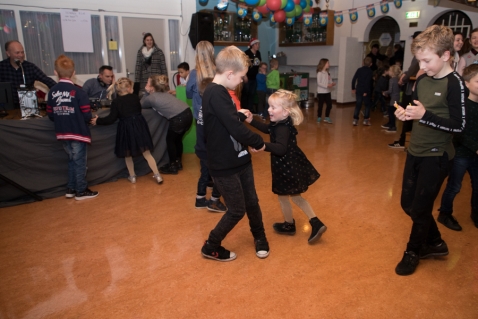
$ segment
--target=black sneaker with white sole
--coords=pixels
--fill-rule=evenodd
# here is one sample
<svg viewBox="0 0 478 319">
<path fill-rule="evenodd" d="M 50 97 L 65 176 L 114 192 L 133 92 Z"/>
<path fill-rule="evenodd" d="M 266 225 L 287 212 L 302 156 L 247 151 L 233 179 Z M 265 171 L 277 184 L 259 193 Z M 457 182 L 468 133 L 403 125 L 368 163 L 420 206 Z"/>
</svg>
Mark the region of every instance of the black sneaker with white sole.
<svg viewBox="0 0 478 319">
<path fill-rule="evenodd" d="M 97 197 L 99 193 L 96 191 L 91 191 L 91 190 L 87 188 L 86 190 L 80 193 L 78 192 L 76 193 L 75 200 L 83 200 L 92 198 Z"/>
<path fill-rule="evenodd" d="M 68 188 L 65 195 L 66 198 L 74 198 L 76 194 L 76 191 L 72 189 Z"/>
<path fill-rule="evenodd" d="M 392 143 L 387 145 L 391 148 L 400 149 L 404 149 L 404 145 L 400 144 L 399 141 L 395 141 Z"/>
<path fill-rule="evenodd" d="M 256 255 L 257 257 L 262 259 L 267 257 L 269 254 L 269 247 L 267 239 L 264 236 L 263 238 L 257 239 L 254 241 L 256 250 Z"/>
<path fill-rule="evenodd" d="M 236 259 L 236 255 L 234 252 L 230 252 L 230 251 L 221 246 L 215 248 L 206 241 L 205 242 L 201 250 L 201 253 L 203 257 L 223 262 L 231 261 L 235 259 Z"/>
</svg>

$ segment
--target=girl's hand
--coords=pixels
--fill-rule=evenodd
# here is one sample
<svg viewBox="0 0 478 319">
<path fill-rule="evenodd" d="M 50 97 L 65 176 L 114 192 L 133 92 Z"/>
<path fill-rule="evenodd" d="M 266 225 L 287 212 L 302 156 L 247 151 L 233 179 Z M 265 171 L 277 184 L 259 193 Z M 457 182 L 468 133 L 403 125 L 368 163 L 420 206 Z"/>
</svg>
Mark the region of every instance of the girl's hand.
<svg viewBox="0 0 478 319">
<path fill-rule="evenodd" d="M 97 115 L 90 120 L 90 124 L 94 126 L 96 125 L 96 123 L 98 116 Z"/>
</svg>

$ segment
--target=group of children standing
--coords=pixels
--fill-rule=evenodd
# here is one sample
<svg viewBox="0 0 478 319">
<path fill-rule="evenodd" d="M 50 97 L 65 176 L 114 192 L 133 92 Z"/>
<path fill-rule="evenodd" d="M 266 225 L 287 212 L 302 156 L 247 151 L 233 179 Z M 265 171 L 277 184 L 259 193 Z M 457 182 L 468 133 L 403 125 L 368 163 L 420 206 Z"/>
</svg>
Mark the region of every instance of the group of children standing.
<svg viewBox="0 0 478 319">
<path fill-rule="evenodd" d="M 270 71 L 268 74 L 267 71 L 268 67 L 266 62 L 260 62 L 258 74 L 256 76 L 257 87 L 258 107 L 258 114 L 264 121 L 267 117 L 268 101 L 269 96 L 280 88 L 280 77 L 278 69 L 279 67 L 279 63 L 277 59 L 274 58 L 270 60 Z"/>
</svg>

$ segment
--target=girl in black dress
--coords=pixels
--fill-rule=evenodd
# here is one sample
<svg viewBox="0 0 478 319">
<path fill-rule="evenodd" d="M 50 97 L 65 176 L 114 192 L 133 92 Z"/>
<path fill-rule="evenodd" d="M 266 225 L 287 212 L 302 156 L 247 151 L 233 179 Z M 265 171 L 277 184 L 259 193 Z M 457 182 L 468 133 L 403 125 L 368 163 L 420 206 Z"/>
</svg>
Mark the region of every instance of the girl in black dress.
<svg viewBox="0 0 478 319">
<path fill-rule="evenodd" d="M 135 156 L 143 155 L 154 174 L 154 178 L 158 184 L 162 184 L 163 180 L 159 173 L 156 162 L 150 152 L 153 148 L 153 144 L 148 125 L 141 113 L 142 108 L 139 97 L 133 94 L 133 82 L 127 78 L 121 78 L 113 84 L 118 97 L 112 101 L 110 114 L 103 118 L 96 117 L 91 120 L 91 124 L 96 125 L 106 125 L 113 124 L 119 117 L 116 140 L 115 153 L 119 158 L 125 158 L 126 165 L 129 172 L 128 180 L 132 183 L 136 183 L 136 177 L 134 169 L 134 163 L 132 157 Z"/>
<path fill-rule="evenodd" d="M 265 151 L 271 152 L 272 188 L 273 193 L 277 194 L 280 202 L 285 221 L 281 223 L 275 223 L 273 227 L 275 231 L 281 234 L 294 235 L 296 231 L 295 222 L 292 215 L 292 209 L 289 198 L 306 214 L 312 227 L 311 235 L 308 240 L 309 243 L 317 241 L 327 228 L 317 217 L 310 205 L 301 195 L 312 184 L 319 178 L 319 174 L 298 146 L 296 136 L 298 132 L 294 126 L 300 124 L 303 120 L 303 115 L 296 102 L 297 96 L 292 92 L 280 89 L 270 96 L 268 110 L 270 118 L 270 124 L 254 120 L 251 113 L 246 111 L 247 122 L 261 131 L 270 134 L 270 143 L 266 143 Z"/>
</svg>

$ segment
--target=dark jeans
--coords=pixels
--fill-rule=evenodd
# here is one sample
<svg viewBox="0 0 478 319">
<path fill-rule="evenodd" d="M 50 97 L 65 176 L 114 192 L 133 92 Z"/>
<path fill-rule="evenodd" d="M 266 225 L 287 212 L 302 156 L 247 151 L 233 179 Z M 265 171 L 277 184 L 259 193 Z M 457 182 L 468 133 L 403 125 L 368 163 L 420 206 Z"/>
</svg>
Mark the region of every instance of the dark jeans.
<svg viewBox="0 0 478 319">
<path fill-rule="evenodd" d="M 354 119 L 359 119 L 359 116 L 362 105 L 363 102 L 365 105 L 364 119 L 370 119 L 371 99 L 368 93 L 366 96 L 363 96 L 363 93 L 359 94 L 357 92 L 356 97 L 356 106 L 354 112 Z"/>
<path fill-rule="evenodd" d="M 393 105 L 389 105 L 388 108 L 388 114 L 389 118 L 388 123 L 390 128 L 391 127 L 395 128 L 396 126 L 396 118 L 394 114 L 394 113 L 396 110 L 396 109 Z"/>
<path fill-rule="evenodd" d="M 400 145 L 405 145 L 406 138 L 406 134 L 407 132 L 411 132 L 413 127 L 413 120 L 409 120 L 403 122 L 402 130 L 400 135 L 399 142 Z M 411 95 L 407 95 L 403 94 L 401 107 L 405 108 L 411 103 L 412 97 Z"/>
<path fill-rule="evenodd" d="M 218 247 L 226 236 L 244 216 L 246 212 L 249 220 L 250 229 L 255 240 L 266 237 L 262 217 L 262 213 L 259 205 L 254 183 L 252 164 L 234 175 L 221 177 L 213 177 L 214 183 L 218 188 L 224 199 L 228 210 L 222 217 L 214 229 L 210 233 L 208 241 L 213 247 Z"/>
<path fill-rule="evenodd" d="M 388 108 L 386 102 L 385 98 L 381 92 L 376 91 L 375 94 L 375 99 L 373 103 L 373 108 L 377 107 L 380 103 L 380 109 L 382 112 L 386 112 Z"/>
<path fill-rule="evenodd" d="M 198 181 L 197 190 L 197 195 L 202 196 L 206 196 L 207 189 L 207 185 L 208 183 L 211 179 L 207 165 L 207 160 L 205 159 L 200 159 L 200 177 Z M 214 184 L 212 194 L 213 197 L 218 198 L 221 196 L 219 192 L 215 183 Z"/>
<path fill-rule="evenodd" d="M 471 158 L 454 156 L 452 166 L 445 190 L 444 190 L 441 201 L 440 213 L 449 214 L 450 216 L 453 212 L 453 202 L 456 195 L 460 192 L 464 175 L 468 171 L 470 175 L 472 187 L 472 195 L 471 200 L 472 214 L 478 216 L 478 157 L 476 156 Z"/>
<path fill-rule="evenodd" d="M 87 167 L 87 144 L 83 142 L 71 140 L 64 140 L 63 145 L 64 149 L 68 155 L 69 158 L 68 163 L 68 177 L 67 188 L 74 190 L 78 193 L 84 192 L 87 187 L 86 175 Z"/>
<path fill-rule="evenodd" d="M 403 179 L 401 199 L 401 206 L 405 213 L 411 217 L 413 223 L 409 240 L 407 247 L 407 251 L 413 251 L 418 254 L 422 244 L 426 243 L 431 244 L 441 240 L 441 235 L 432 214 L 434 202 L 440 190 L 441 186 L 449 171 L 450 162 L 446 153 L 441 156 L 423 157 L 415 157 L 408 152 L 403 175 Z"/>
<path fill-rule="evenodd" d="M 169 126 L 166 138 L 167 148 L 170 164 L 177 160 L 181 161 L 183 150 L 182 138 L 187 131 L 190 127 L 192 123 L 192 113 L 189 108 L 184 111 L 169 120 Z"/>
<path fill-rule="evenodd" d="M 318 102 L 318 113 L 317 117 L 322 117 L 323 107 L 324 101 L 326 104 L 326 108 L 325 117 L 329 117 L 330 116 L 330 112 L 332 108 L 332 106 L 331 93 L 323 93 L 319 94 L 318 92 L 317 96 Z"/>
<path fill-rule="evenodd" d="M 253 113 L 257 112 L 254 107 L 254 98 L 256 93 L 257 87 L 257 81 L 254 79 L 249 79 L 247 83 L 243 83 L 243 87 L 241 97 L 241 107 L 249 110 Z"/>
</svg>

